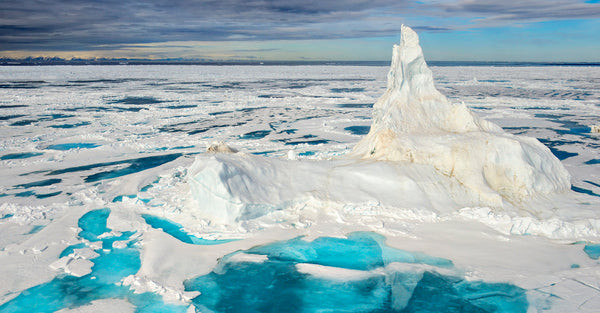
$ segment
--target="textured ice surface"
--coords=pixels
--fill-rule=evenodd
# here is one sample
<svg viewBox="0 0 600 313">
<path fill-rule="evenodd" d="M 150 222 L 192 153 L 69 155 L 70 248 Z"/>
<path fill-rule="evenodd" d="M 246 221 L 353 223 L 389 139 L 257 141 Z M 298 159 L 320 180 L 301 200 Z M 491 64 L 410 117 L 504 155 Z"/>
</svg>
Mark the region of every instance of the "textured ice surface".
<svg viewBox="0 0 600 313">
<path fill-rule="evenodd" d="M 265 255 L 247 254 L 250 249 L 303 236 L 301 241 L 336 241 L 357 230 L 384 234 L 389 245 L 403 251 L 421 251 L 426 255 L 452 261 L 455 272 L 444 272 L 448 267 L 427 268 L 426 264 L 394 263 L 383 268 L 403 282 L 391 288 L 413 290 L 393 303 L 408 303 L 409 295 L 417 305 L 438 305 L 429 299 L 451 299 L 462 306 L 465 293 L 454 288 L 456 279 L 519 287 L 526 293 L 530 311 L 571 312 L 596 312 L 600 306 L 598 260 L 590 258 L 579 241 L 591 246 L 599 242 L 600 170 L 597 119 L 600 113 L 599 67 L 545 67 L 445 66 L 431 67 L 436 88 L 453 103 L 461 103 L 510 134 L 540 139 L 571 173 L 573 189 L 567 200 L 558 198 L 551 205 L 527 203 L 519 210 L 475 207 L 453 208 L 443 205 L 448 196 L 425 200 L 424 194 L 449 187 L 431 183 L 431 177 L 422 176 L 423 193 L 395 179 L 407 174 L 407 168 L 364 163 L 364 176 L 346 177 L 344 165 L 335 169 L 331 180 L 322 180 L 339 200 L 346 196 L 354 202 L 310 198 L 271 210 L 262 205 L 239 221 L 225 225 L 212 222 L 193 210 L 198 204 L 190 202 L 190 165 L 212 142 L 221 141 L 246 154 L 264 156 L 267 161 L 254 164 L 269 168 L 291 158 L 310 164 L 347 155 L 370 128 L 374 103 L 386 92 L 387 66 L 82 66 L 0 67 L 0 265 L 0 306 L 15 308 L 10 300 L 52 303 L 22 292 L 54 287 L 58 282 L 82 304 L 74 312 L 108 311 L 123 312 L 139 311 L 142 304 L 174 303 L 185 309 L 198 294 L 182 290 L 184 280 L 213 274 L 221 257 L 240 250 L 229 261 L 270 262 Z M 313 298 L 328 305 L 337 301 L 371 306 L 391 293 L 375 272 L 301 262 L 287 274 L 308 279 L 314 288 L 330 296 Z M 107 298 L 106 289 L 86 279 L 98 258 L 111 259 L 112 252 L 139 264 L 118 275 L 133 274 L 117 279 L 117 299 Z M 190 245 L 145 222 L 144 214 L 161 217 L 206 240 L 242 239 L 217 245 Z M 95 242 L 80 237 L 82 216 L 99 229 L 87 233 Z M 53 151 L 48 146 L 89 142 L 98 146 Z M 269 200 L 275 201 L 290 190 L 289 185 L 281 184 Z M 299 171 L 307 186 L 317 183 L 308 170 Z M 348 192 L 335 187 L 342 182 L 361 192 Z M 399 208 L 388 205 L 399 199 L 410 208 Z M 273 180 L 251 182 L 269 187 L 273 188 Z M 357 283 L 341 285 L 339 276 Z M 216 157 L 234 162 L 230 154 Z M 374 296 L 357 298 L 357 291 Z M 328 292 L 330 286 L 347 292 Z M 259 264 L 248 264 L 248 268 L 259 270 Z"/>
<path fill-rule="evenodd" d="M 132 233 L 122 235 L 117 237 L 109 235 L 99 238 L 109 230 L 106 225 L 110 213 L 110 209 L 101 209 L 88 212 L 80 218 L 78 224 L 81 229 L 79 238 L 94 241 L 101 241 L 101 247 L 94 249 L 85 249 L 89 244 L 83 243 L 70 246 L 61 253 L 61 259 L 51 265 L 56 269 L 62 269 L 64 273 L 59 274 L 51 281 L 26 289 L 13 299 L 4 304 L 0 305 L 0 312 L 53 312 L 67 308 L 76 308 L 101 299 L 125 299 L 135 307 L 135 312 L 185 312 L 187 308 L 183 306 L 165 304 L 159 295 L 152 293 L 136 294 L 126 286 L 121 285 L 122 279 L 137 272 L 141 265 L 140 256 L 136 240 L 130 240 Z M 83 275 L 73 272 L 73 265 L 77 266 L 78 262 L 88 259 L 93 263 L 90 272 Z M 118 241 L 129 241 L 121 248 L 113 248 L 112 242 Z"/>
</svg>

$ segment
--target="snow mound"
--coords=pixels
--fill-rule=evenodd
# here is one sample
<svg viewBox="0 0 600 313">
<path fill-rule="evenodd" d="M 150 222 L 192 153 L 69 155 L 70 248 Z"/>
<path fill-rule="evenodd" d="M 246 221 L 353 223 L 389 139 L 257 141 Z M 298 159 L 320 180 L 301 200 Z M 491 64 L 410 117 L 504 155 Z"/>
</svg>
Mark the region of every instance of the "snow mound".
<svg viewBox="0 0 600 313">
<path fill-rule="evenodd" d="M 518 202 L 530 196 L 564 191 L 570 189 L 570 176 L 558 159 L 542 144 L 536 139 L 508 134 L 495 124 L 477 117 L 463 104 L 453 104 L 434 87 L 432 73 L 427 66 L 416 33 L 407 26 L 402 26 L 401 44 L 394 46 L 392 64 L 388 75 L 387 92 L 374 104 L 373 121 L 370 131 L 354 148 L 353 155 L 366 159 L 397 161 L 432 165 L 442 174 L 455 178 L 467 187 L 479 193 L 489 205 L 498 206 L 501 200 L 497 194 L 512 202 Z"/>
<path fill-rule="evenodd" d="M 302 203 L 317 200 L 325 205 L 335 203 L 372 204 L 385 207 L 406 208 L 433 211 L 437 213 L 450 213 L 461 207 L 479 205 L 478 195 L 460 185 L 455 179 L 443 176 L 431 166 L 388 162 L 376 162 L 348 159 L 321 161 L 268 158 L 240 153 L 234 154 L 225 153 L 199 157 L 188 171 L 191 177 L 188 181 L 194 203 L 194 211 L 214 222 L 229 224 L 236 222 L 249 220 Z"/>
<path fill-rule="evenodd" d="M 249 220 L 314 199 L 321 203 L 372 204 L 386 208 L 404 208 L 430 211 L 436 214 L 449 214 L 465 207 L 489 207 L 493 208 L 518 207 L 526 202 L 570 189 L 570 176 L 558 159 L 536 139 L 516 136 L 506 133 L 497 125 L 477 117 L 463 104 L 452 104 L 434 87 L 432 73 L 426 65 L 417 35 L 412 29 L 403 25 L 400 45 L 395 45 L 386 93 L 374 104 L 373 123 L 369 133 L 356 145 L 351 153 L 339 159 L 317 161 L 267 158 L 235 152 L 222 143 L 213 145 L 209 153 L 199 156 L 188 172 L 192 197 L 191 214 L 213 222 L 228 224 Z"/>
</svg>

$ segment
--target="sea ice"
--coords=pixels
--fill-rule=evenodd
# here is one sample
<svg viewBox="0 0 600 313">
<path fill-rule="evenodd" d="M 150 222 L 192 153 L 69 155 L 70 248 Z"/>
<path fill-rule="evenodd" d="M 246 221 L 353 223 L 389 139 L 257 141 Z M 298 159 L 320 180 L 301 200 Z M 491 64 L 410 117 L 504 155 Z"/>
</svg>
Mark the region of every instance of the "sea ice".
<svg viewBox="0 0 600 313">
<path fill-rule="evenodd" d="M 106 227 L 110 209 L 91 210 L 80 218 L 78 223 L 81 228 L 79 235 L 81 239 L 98 240 L 102 242 L 101 246 L 90 245 L 82 249 L 80 243 L 64 250 L 69 254 L 50 264 L 51 268 L 64 271 L 48 282 L 30 288 L 22 292 L 10 301 L 0 305 L 0 312 L 55 312 L 59 310 L 89 305 L 95 301 L 105 299 L 125 299 L 135 307 L 137 312 L 186 312 L 187 306 L 168 304 L 163 302 L 162 297 L 156 294 L 145 290 L 139 293 L 135 293 L 123 283 L 131 281 L 126 279 L 134 274 L 141 268 L 140 252 L 135 246 L 135 240 L 130 241 L 126 246 L 118 248 L 112 247 L 116 239 L 128 240 L 134 232 L 123 233 L 118 239 L 112 236 L 100 236 L 106 232 L 111 230 Z"/>
<path fill-rule="evenodd" d="M 598 67 L 530 66 L 434 66 L 435 88 L 413 32 L 405 28 L 395 53 L 387 88 L 384 80 L 387 66 L 106 66 L 0 67 L 0 164 L 3 172 L 0 184 L 0 311 L 138 312 L 247 311 L 312 312 L 321 310 L 460 311 L 596 312 L 600 305 L 598 263 L 600 184 L 597 132 Z M 539 138 L 573 175 L 570 187 L 559 163 L 534 138 Z M 199 150 L 214 143 L 208 154 Z"/>
</svg>

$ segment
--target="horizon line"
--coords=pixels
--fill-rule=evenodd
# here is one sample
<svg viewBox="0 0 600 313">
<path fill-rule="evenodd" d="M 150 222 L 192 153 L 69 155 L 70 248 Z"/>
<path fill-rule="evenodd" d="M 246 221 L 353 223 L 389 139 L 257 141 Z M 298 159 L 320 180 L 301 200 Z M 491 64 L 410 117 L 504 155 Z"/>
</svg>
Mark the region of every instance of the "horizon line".
<svg viewBox="0 0 600 313">
<path fill-rule="evenodd" d="M 30 57 L 18 58 L 0 57 L 0 66 L 17 66 L 54 65 L 342 65 L 385 66 L 390 65 L 390 60 L 250 60 L 246 59 L 230 60 L 210 60 L 187 58 L 171 58 L 157 59 L 135 58 L 88 58 L 90 59 L 76 58 L 66 59 L 58 57 Z M 479 65 L 514 66 L 536 65 L 541 66 L 545 65 L 552 66 L 600 66 L 600 61 L 508 61 L 504 60 L 496 61 L 470 60 L 466 61 L 452 60 L 432 60 L 426 62 L 433 66 Z"/>
</svg>

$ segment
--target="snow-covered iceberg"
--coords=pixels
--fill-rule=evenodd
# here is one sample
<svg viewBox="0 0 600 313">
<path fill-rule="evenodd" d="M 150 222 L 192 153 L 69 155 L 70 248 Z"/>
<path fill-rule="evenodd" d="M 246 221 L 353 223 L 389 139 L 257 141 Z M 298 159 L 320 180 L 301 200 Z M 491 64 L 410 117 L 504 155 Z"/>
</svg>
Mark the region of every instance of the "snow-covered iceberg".
<svg viewBox="0 0 600 313">
<path fill-rule="evenodd" d="M 369 133 L 354 147 L 354 155 L 369 159 L 429 164 L 444 175 L 455 178 L 462 184 L 481 195 L 483 201 L 496 207 L 501 204 L 501 196 L 511 201 L 520 201 L 525 197 L 568 190 L 570 186 L 570 175 L 550 150 L 536 139 L 508 134 L 498 126 L 476 116 L 463 104 L 452 104 L 434 87 L 432 74 L 425 62 L 417 34 L 407 26 L 402 26 L 401 44 L 394 46 L 392 63 L 388 78 L 387 92 L 374 104 L 373 122 Z"/>
<path fill-rule="evenodd" d="M 241 153 L 209 153 L 199 156 L 189 170 L 193 214 L 217 223 L 232 223 L 251 219 L 304 202 L 314 200 L 325 203 L 377 204 L 385 208 L 395 208 L 425 210 L 435 213 L 450 213 L 465 207 L 481 206 L 496 208 L 519 205 L 523 201 L 570 190 L 570 176 L 558 159 L 536 139 L 508 134 L 496 125 L 476 116 L 463 104 L 452 104 L 434 87 L 432 73 L 426 65 L 417 35 L 412 29 L 403 25 L 400 45 L 394 46 L 392 63 L 388 76 L 387 90 L 374 106 L 373 123 L 369 133 L 356 145 L 350 154 L 334 160 L 289 160 L 268 158 Z"/>
</svg>

